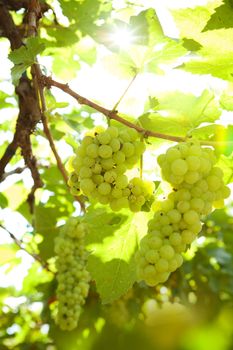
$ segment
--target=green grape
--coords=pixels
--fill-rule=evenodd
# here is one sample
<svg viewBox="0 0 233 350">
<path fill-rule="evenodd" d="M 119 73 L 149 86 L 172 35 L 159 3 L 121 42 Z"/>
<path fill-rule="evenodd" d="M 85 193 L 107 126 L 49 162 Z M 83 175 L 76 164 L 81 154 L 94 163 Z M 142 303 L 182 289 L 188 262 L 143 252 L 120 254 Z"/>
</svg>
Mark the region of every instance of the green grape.
<svg viewBox="0 0 233 350">
<path fill-rule="evenodd" d="M 139 136 L 138 132 L 134 129 L 133 128 L 129 128 L 128 130 L 128 134 L 130 138 L 131 143 L 132 141 L 136 141 L 137 140 Z"/>
<path fill-rule="evenodd" d="M 89 136 L 85 136 L 82 141 L 82 146 L 86 146 L 85 147 L 93 143 L 93 139 L 94 141 L 93 137 Z"/>
<path fill-rule="evenodd" d="M 175 209 L 171 209 L 173 210 L 170 210 L 167 214 L 172 224 L 173 223 L 178 223 L 181 219 L 181 215 L 179 211 Z"/>
<path fill-rule="evenodd" d="M 187 157 L 189 153 L 189 149 L 188 145 L 184 143 L 180 143 L 180 144 L 174 147 L 175 148 L 179 150 L 181 152 L 182 156 L 183 157 Z"/>
<path fill-rule="evenodd" d="M 98 185 L 104 182 L 104 177 L 102 175 L 96 174 L 95 176 L 94 174 L 92 178 L 94 183 Z"/>
<path fill-rule="evenodd" d="M 101 174 L 102 170 L 102 166 L 98 163 L 95 163 L 91 168 L 91 169 L 93 173 L 93 174 L 97 174 L 97 175 Z"/>
<path fill-rule="evenodd" d="M 118 138 L 114 138 L 110 141 L 109 146 L 112 148 L 113 152 L 116 152 L 120 150 L 121 146 L 121 144 Z"/>
<path fill-rule="evenodd" d="M 176 192 L 175 197 L 178 201 L 189 201 L 191 199 L 191 195 L 189 191 L 187 189 L 183 188 L 181 189 L 180 189 Z"/>
<path fill-rule="evenodd" d="M 125 197 L 129 197 L 129 196 L 131 193 L 130 189 L 127 187 L 123 189 L 122 190 L 122 195 Z"/>
<path fill-rule="evenodd" d="M 162 258 L 163 258 L 167 260 L 169 260 L 174 257 L 175 252 L 171 245 L 165 245 L 161 247 L 159 251 Z"/>
<path fill-rule="evenodd" d="M 118 164 L 114 169 L 114 171 L 118 174 L 124 174 L 127 170 L 127 168 L 125 164 Z"/>
<path fill-rule="evenodd" d="M 165 157 L 166 155 L 166 160 L 167 162 L 171 162 L 177 159 L 181 158 L 181 153 L 178 149 L 174 148 L 169 148 L 167 151 Z"/>
<path fill-rule="evenodd" d="M 149 247 L 152 249 L 158 249 L 162 246 L 163 242 L 161 238 L 156 236 L 154 236 L 152 235 L 148 240 Z"/>
<path fill-rule="evenodd" d="M 121 151 L 117 151 L 119 152 L 114 153 L 113 158 L 114 162 L 118 165 L 119 164 L 121 164 L 125 162 L 125 154 Z"/>
<path fill-rule="evenodd" d="M 190 202 L 191 209 L 192 209 L 198 212 L 199 213 L 201 213 L 203 209 L 205 204 L 203 200 L 200 198 L 192 198 Z"/>
<path fill-rule="evenodd" d="M 222 197 L 225 199 L 229 197 L 231 193 L 231 191 L 227 186 L 223 186 L 222 191 Z"/>
<path fill-rule="evenodd" d="M 188 211 L 190 208 L 190 202 L 188 201 L 179 201 L 177 204 L 177 208 L 180 213 L 184 213 Z"/>
<path fill-rule="evenodd" d="M 86 153 L 88 157 L 95 158 L 99 157 L 98 156 L 98 153 L 99 149 L 98 145 L 97 145 L 93 143 L 91 144 L 89 144 L 86 149 Z"/>
<path fill-rule="evenodd" d="M 196 237 L 196 235 L 192 232 L 188 230 L 183 230 L 185 231 L 182 231 L 181 235 L 182 241 L 182 243 L 187 244 L 191 244 L 194 240 Z"/>
<path fill-rule="evenodd" d="M 101 159 L 101 162 L 100 162 L 103 169 L 105 170 L 109 170 L 113 169 L 114 165 L 114 162 L 112 158 L 108 158 L 106 159 Z"/>
<path fill-rule="evenodd" d="M 170 199 L 167 199 L 163 201 L 159 203 L 159 204 L 161 208 L 161 210 L 166 211 L 166 212 L 171 210 L 174 209 L 174 201 Z"/>
<path fill-rule="evenodd" d="M 140 141 L 137 141 L 133 142 L 133 143 L 135 150 L 135 154 L 137 154 L 139 156 L 145 152 L 146 148 L 145 144 L 143 144 L 145 143 Z"/>
<path fill-rule="evenodd" d="M 115 183 L 117 188 L 122 189 L 126 188 L 128 184 L 128 179 L 126 175 L 119 175 L 116 180 Z"/>
<path fill-rule="evenodd" d="M 173 231 L 173 227 L 170 225 L 165 225 L 161 227 L 161 232 L 163 236 L 167 236 L 171 235 Z"/>
<path fill-rule="evenodd" d="M 200 146 L 201 145 L 191 145 L 189 149 L 189 153 L 191 156 L 195 156 L 200 157 L 202 154 L 202 150 Z"/>
<path fill-rule="evenodd" d="M 88 157 L 84 157 L 83 160 L 83 162 L 82 162 L 84 166 L 89 167 L 94 167 L 92 166 L 96 164 L 96 160 L 93 158 L 86 156 Z"/>
<path fill-rule="evenodd" d="M 169 265 L 167 260 L 163 258 L 162 258 L 158 260 L 156 264 L 156 270 L 159 272 L 166 272 L 168 269 Z"/>
<path fill-rule="evenodd" d="M 86 153 L 86 148 L 84 146 L 80 146 L 76 151 L 77 156 L 81 157 L 85 157 Z"/>
<path fill-rule="evenodd" d="M 187 164 L 188 166 L 188 170 L 191 171 L 198 171 L 200 167 L 201 163 L 199 158 L 196 156 L 188 156 L 186 159 Z"/>
<path fill-rule="evenodd" d="M 116 127 L 111 126 L 109 127 L 108 127 L 107 131 L 111 138 L 112 139 L 117 138 L 119 134 L 118 128 Z"/>
<path fill-rule="evenodd" d="M 133 202 L 134 203 L 130 202 L 129 203 L 129 207 L 132 212 L 137 212 L 141 210 L 141 204 Z"/>
<path fill-rule="evenodd" d="M 145 255 L 146 260 L 150 263 L 153 264 L 155 264 L 159 259 L 159 255 L 157 251 L 155 250 L 148 250 Z"/>
<path fill-rule="evenodd" d="M 83 179 L 81 180 L 80 181 L 80 187 L 84 194 L 88 195 L 92 193 L 91 192 L 95 189 L 95 185 L 93 181 L 90 179 Z"/>
<path fill-rule="evenodd" d="M 133 144 L 129 142 L 126 142 L 123 144 L 122 151 L 125 155 L 126 157 L 130 157 L 134 155 L 135 149 Z"/>
<path fill-rule="evenodd" d="M 102 195 L 106 195 L 110 194 L 111 190 L 111 185 L 109 183 L 105 182 L 101 183 L 98 187 L 98 192 Z"/>
<path fill-rule="evenodd" d="M 187 173 L 188 167 L 188 166 L 185 160 L 181 159 L 178 159 L 174 160 L 171 164 L 171 169 L 174 175 L 177 176 L 181 176 L 185 175 L 186 171 Z"/>
<path fill-rule="evenodd" d="M 98 197 L 98 201 L 102 204 L 105 205 L 109 203 L 109 199 L 108 196 L 103 195 L 99 195 Z"/>
<path fill-rule="evenodd" d="M 98 153 L 100 157 L 105 158 L 103 159 L 110 158 L 112 155 L 112 148 L 108 145 L 101 145 L 98 149 Z"/>
<path fill-rule="evenodd" d="M 123 195 L 123 191 L 121 189 L 117 188 L 113 188 L 111 193 L 113 198 L 121 198 Z"/>
<path fill-rule="evenodd" d="M 81 179 L 82 178 L 90 178 L 92 176 L 92 172 L 90 168 L 84 166 L 84 167 L 81 168 L 79 174 Z"/>
<path fill-rule="evenodd" d="M 125 142 L 129 142 L 130 140 L 130 134 L 128 133 L 128 129 L 122 129 L 124 130 L 120 130 L 119 137 L 122 141 L 123 143 Z"/>
<path fill-rule="evenodd" d="M 109 144 L 109 143 L 111 140 L 111 136 L 108 131 L 105 131 L 101 133 L 97 136 L 97 140 L 98 140 L 100 144 L 105 145 Z"/>
<path fill-rule="evenodd" d="M 170 243 L 172 246 L 176 246 L 181 244 L 182 243 L 182 239 L 180 233 L 176 232 L 175 232 L 171 234 L 169 238 Z"/>
<path fill-rule="evenodd" d="M 197 211 L 192 210 L 188 210 L 190 211 L 185 212 L 183 216 L 184 220 L 186 223 L 191 225 L 197 223 L 200 219 L 199 215 L 197 215 L 199 214 L 195 212 Z"/>
<path fill-rule="evenodd" d="M 193 184 L 197 182 L 200 178 L 200 176 L 198 172 L 196 171 L 189 171 L 185 174 L 184 179 L 187 183 L 192 185 Z"/>
<path fill-rule="evenodd" d="M 193 232 L 195 234 L 199 234 L 197 233 L 201 232 L 202 228 L 201 222 L 199 221 L 192 225 L 189 225 L 189 230 Z"/>
<path fill-rule="evenodd" d="M 157 161 L 158 165 L 160 165 L 162 167 L 166 160 L 166 155 L 165 154 L 161 154 L 157 157 Z"/>
<path fill-rule="evenodd" d="M 212 175 L 208 176 L 206 180 L 208 185 L 209 190 L 211 191 L 215 191 L 219 189 L 221 187 L 222 183 L 220 178 L 215 175 Z"/>
<path fill-rule="evenodd" d="M 117 178 L 117 173 L 115 171 L 111 170 L 112 171 L 106 171 L 104 175 L 104 180 L 109 183 L 113 183 Z"/>
<path fill-rule="evenodd" d="M 131 169 L 138 161 L 139 160 L 138 155 L 133 155 L 135 156 L 132 156 L 126 159 L 126 163 L 128 167 L 129 168 Z"/>
</svg>

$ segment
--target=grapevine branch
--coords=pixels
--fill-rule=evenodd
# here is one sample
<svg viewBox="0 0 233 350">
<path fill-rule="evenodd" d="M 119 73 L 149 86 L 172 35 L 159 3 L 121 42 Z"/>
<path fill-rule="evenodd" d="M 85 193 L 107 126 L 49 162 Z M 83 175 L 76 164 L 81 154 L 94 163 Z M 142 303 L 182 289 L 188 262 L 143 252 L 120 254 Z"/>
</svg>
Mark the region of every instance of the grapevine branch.
<svg viewBox="0 0 233 350">
<path fill-rule="evenodd" d="M 41 79 L 42 73 L 39 65 L 37 61 L 31 68 L 32 72 L 33 79 L 34 85 L 38 95 L 37 96 L 40 110 L 41 120 L 43 125 L 44 133 L 48 140 L 51 149 L 53 153 L 57 163 L 58 168 L 60 171 L 66 184 L 67 184 L 68 180 L 68 176 L 64 166 L 60 157 L 58 153 L 51 133 L 48 125 L 47 120 L 45 113 L 47 108 L 46 107 L 46 103 L 44 93 L 44 87 L 41 83 Z M 31 0 L 28 15 L 28 34 L 31 36 L 36 36 L 37 34 L 38 22 L 40 18 L 41 12 L 41 8 L 40 4 L 38 0 Z M 85 207 L 83 202 L 81 201 L 79 197 L 75 196 L 75 198 L 79 203 L 82 210 L 85 211 Z"/>
<path fill-rule="evenodd" d="M 180 142 L 185 140 L 185 138 L 154 132 L 150 130 L 147 130 L 138 125 L 134 124 L 118 115 L 118 112 L 114 110 L 110 110 L 105 108 L 90 100 L 80 95 L 74 91 L 66 84 L 60 83 L 56 81 L 49 77 L 42 75 L 41 78 L 42 83 L 48 88 L 52 86 L 56 87 L 68 94 L 77 100 L 79 104 L 87 105 L 92 108 L 105 115 L 107 118 L 115 120 L 127 126 L 136 130 L 141 133 L 146 137 L 150 137 L 148 136 L 159 138 L 166 139 L 171 141 Z"/>
<path fill-rule="evenodd" d="M 6 172 L 2 175 L 2 179 L 0 180 L 4 181 L 8 176 L 16 174 L 20 174 L 26 169 L 28 168 L 25 166 L 23 167 L 19 167 L 11 171 L 7 172 Z"/>
<path fill-rule="evenodd" d="M 183 142 L 187 140 L 186 137 L 182 137 L 170 135 L 165 134 L 152 131 L 144 128 L 127 120 L 120 116 L 116 110 L 110 110 L 101 106 L 94 102 L 80 95 L 70 88 L 68 84 L 64 84 L 56 81 L 51 78 L 41 74 L 41 83 L 49 89 L 53 86 L 63 91 L 77 100 L 79 104 L 87 105 L 92 108 L 106 116 L 107 118 L 115 120 L 122 124 L 134 129 L 140 133 L 145 137 L 151 137 L 163 139 L 176 142 Z M 224 146 L 230 142 L 208 141 L 202 141 L 200 142 L 202 145 L 217 146 Z"/>
<path fill-rule="evenodd" d="M 37 188 L 42 187 L 43 184 L 40 177 L 35 156 L 33 155 L 30 136 L 33 132 L 37 124 L 40 120 L 40 113 L 35 90 L 30 81 L 25 74 L 21 78 L 18 85 L 15 90 L 16 94 L 18 95 L 19 105 L 19 115 L 16 124 L 15 133 L 13 139 L 6 149 L 0 161 L 0 182 L 4 178 L 5 168 L 15 154 L 18 148 L 20 148 L 26 165 L 30 170 L 34 183 L 31 193 L 29 194 L 28 201 L 31 211 L 33 211 L 34 197 L 34 193 Z M 0 0 L 0 32 L 1 36 L 6 37 L 10 42 L 12 51 L 13 50 L 17 49 L 23 45 L 23 37 L 24 33 L 21 33 L 19 28 L 15 24 L 9 11 L 11 5 L 13 1 L 9 2 Z"/>
<path fill-rule="evenodd" d="M 7 232 L 11 238 L 15 243 L 18 247 L 20 249 L 24 251 L 28 254 L 33 257 L 33 259 L 39 262 L 43 268 L 50 272 L 52 272 L 49 268 L 47 262 L 43 261 L 39 255 L 35 253 L 32 253 L 22 246 L 22 242 L 11 232 L 4 226 L 1 223 L 0 226 L 3 230 Z"/>
</svg>

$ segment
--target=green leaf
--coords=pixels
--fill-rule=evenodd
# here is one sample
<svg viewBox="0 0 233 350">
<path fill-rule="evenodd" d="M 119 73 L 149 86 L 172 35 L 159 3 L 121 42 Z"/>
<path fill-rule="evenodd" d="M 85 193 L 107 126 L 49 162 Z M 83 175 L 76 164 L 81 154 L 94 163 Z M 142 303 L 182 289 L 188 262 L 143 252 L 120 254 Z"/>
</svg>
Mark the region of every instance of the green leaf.
<svg viewBox="0 0 233 350">
<path fill-rule="evenodd" d="M 185 50 L 192 51 L 197 51 L 203 46 L 200 43 L 192 39 L 184 38 L 182 40 L 183 46 L 187 49 Z"/>
<path fill-rule="evenodd" d="M 210 18 L 207 23 L 203 30 L 203 32 L 210 30 L 213 30 L 223 28 L 232 28 L 233 26 L 232 18 L 233 16 L 233 11 L 232 0 L 224 0 L 222 5 L 215 9 L 215 11 Z"/>
<path fill-rule="evenodd" d="M 187 51 L 184 47 L 181 41 L 174 40 L 170 39 L 166 39 L 166 41 L 160 45 L 156 46 L 154 46 L 153 50 L 147 55 L 145 64 L 146 68 L 153 72 L 158 73 L 160 72 L 160 68 L 158 69 L 159 64 L 169 64 L 173 63 L 179 58 L 183 56 L 187 53 Z"/>
<path fill-rule="evenodd" d="M 217 164 L 222 170 L 224 174 L 224 181 L 226 184 L 231 183 L 233 182 L 233 152 L 229 157 L 222 155 L 219 160 Z"/>
<path fill-rule="evenodd" d="M 140 12 L 137 16 L 131 16 L 129 24 L 129 31 L 133 33 L 133 42 L 140 45 L 147 45 L 151 46 L 160 42 L 164 40 L 165 36 L 161 25 L 158 17 L 155 10 L 151 8 L 145 11 Z"/>
<path fill-rule="evenodd" d="M 87 247 L 91 254 L 88 260 L 88 268 L 93 278 L 96 282 L 96 286 L 103 303 L 109 303 L 126 293 L 136 280 L 136 274 L 134 258 L 134 254 L 137 248 L 137 244 L 139 237 L 146 233 L 146 214 L 142 213 L 136 214 L 129 213 L 126 209 L 118 213 L 112 213 L 109 209 L 99 208 L 90 208 L 88 212 L 85 216 L 85 221 L 90 225 L 90 232 L 87 238 Z"/>
<path fill-rule="evenodd" d="M 167 135 L 181 136 L 185 136 L 187 131 L 187 128 L 180 125 L 178 119 L 177 121 L 172 119 L 172 118 L 163 117 L 157 113 L 147 113 L 138 118 L 143 128 L 156 132 L 163 133 Z"/>
<path fill-rule="evenodd" d="M 233 52 L 229 52 L 225 55 L 219 54 L 220 55 L 213 56 L 211 55 L 207 57 L 208 56 L 200 57 L 199 59 L 195 60 L 190 60 L 192 61 L 186 63 L 179 67 L 186 71 L 190 72 L 194 74 L 210 74 L 216 77 L 227 80 L 232 81 L 233 79 Z M 220 50 L 216 47 L 217 53 Z"/>
<path fill-rule="evenodd" d="M 229 111 L 233 111 L 233 95 L 224 91 L 221 96 L 220 99 L 220 104 L 222 108 Z"/>
<path fill-rule="evenodd" d="M 35 216 L 35 232 L 40 234 L 43 236 L 43 240 L 38 246 L 41 258 L 45 260 L 55 255 L 54 250 L 54 240 L 59 231 L 59 230 L 56 226 L 57 218 L 59 209 L 55 207 L 51 207 L 41 204 L 37 206 L 36 205 L 34 214 Z"/>
<path fill-rule="evenodd" d="M 44 50 L 45 46 L 41 43 L 39 38 L 36 38 L 32 37 L 27 39 L 25 46 L 21 46 L 21 47 L 13 51 L 9 54 L 9 59 L 14 63 L 14 67 L 12 69 L 12 78 L 14 83 L 18 81 L 24 71 L 33 64 L 35 63 L 36 57 L 36 56 Z"/>
<path fill-rule="evenodd" d="M 185 136 L 187 132 L 192 130 L 205 122 L 214 122 L 219 116 L 221 114 L 214 100 L 214 95 L 207 90 L 204 90 L 202 94 L 198 97 L 191 94 L 187 94 L 177 91 L 158 96 L 157 96 L 159 103 L 154 109 L 159 112 L 150 114 L 148 113 L 143 115 L 139 118 L 141 123 L 144 128 L 158 132 L 180 136 Z M 162 114 L 166 114 L 163 118 Z"/>
<path fill-rule="evenodd" d="M 12 102 L 6 101 L 6 99 L 11 97 L 11 98 L 13 97 L 9 95 L 3 91 L 0 90 L 0 102 L 1 108 L 5 108 L 12 107 L 15 105 Z"/>
<path fill-rule="evenodd" d="M 0 194 L 0 208 L 3 208 L 8 206 L 8 201 L 6 197 L 1 193 Z"/>
<path fill-rule="evenodd" d="M 1 266 L 10 262 L 15 258 L 16 253 L 19 248 L 16 245 L 12 244 L 2 244 L 4 245 L 0 245 L 0 264 Z"/>
</svg>

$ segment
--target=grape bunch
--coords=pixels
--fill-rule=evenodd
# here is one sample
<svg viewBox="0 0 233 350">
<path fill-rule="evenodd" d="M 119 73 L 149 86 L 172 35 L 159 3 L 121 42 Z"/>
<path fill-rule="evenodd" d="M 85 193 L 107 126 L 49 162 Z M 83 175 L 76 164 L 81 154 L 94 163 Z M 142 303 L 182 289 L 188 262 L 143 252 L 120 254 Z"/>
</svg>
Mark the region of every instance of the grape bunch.
<svg viewBox="0 0 233 350">
<path fill-rule="evenodd" d="M 141 239 L 140 249 L 136 255 L 136 259 L 138 268 L 138 276 L 139 280 L 144 280 L 148 285 L 152 286 L 166 281 L 171 273 L 181 266 L 183 260 L 182 254 L 198 235 L 202 228 L 201 221 L 204 215 L 211 213 L 212 209 L 224 205 L 224 199 L 230 195 L 230 191 L 228 187 L 224 185 L 223 178 L 223 173 L 221 169 L 215 165 L 217 161 L 214 152 L 211 148 L 203 147 L 195 141 L 181 143 L 168 149 L 166 153 L 158 156 L 158 163 L 161 167 L 163 179 L 170 183 L 174 189 L 169 194 L 166 199 L 156 203 L 156 210 L 153 218 L 148 224 L 148 234 Z"/>
<path fill-rule="evenodd" d="M 109 204 L 112 210 L 116 211 L 125 208 L 129 208 L 134 211 L 139 211 L 144 203 L 152 196 L 153 190 L 153 186 L 139 179 L 129 182 L 128 178 L 125 173 L 129 169 L 133 168 L 138 161 L 145 150 L 145 146 L 143 142 L 139 140 L 139 135 L 137 131 L 131 128 L 119 129 L 116 127 L 109 127 L 106 129 L 98 127 L 94 131 L 92 135 L 88 135 L 84 137 L 79 148 L 77 150 L 75 159 L 73 161 L 74 170 L 71 174 L 68 183 L 71 189 L 72 194 L 77 195 L 81 192 L 89 198 L 102 204 Z M 135 198 L 139 199 L 135 205 Z M 138 193 L 136 196 L 133 192 Z"/>
<path fill-rule="evenodd" d="M 62 330 L 71 330 L 76 328 L 82 310 L 82 306 L 85 302 L 89 289 L 90 275 L 86 268 L 86 263 L 88 254 L 84 245 L 84 238 L 87 232 L 87 226 L 81 222 L 79 218 L 70 218 L 61 229 L 59 235 L 55 241 L 55 252 L 57 255 L 56 265 L 57 269 L 57 277 L 58 285 L 57 290 L 58 310 L 56 320 L 56 322 Z"/>
</svg>

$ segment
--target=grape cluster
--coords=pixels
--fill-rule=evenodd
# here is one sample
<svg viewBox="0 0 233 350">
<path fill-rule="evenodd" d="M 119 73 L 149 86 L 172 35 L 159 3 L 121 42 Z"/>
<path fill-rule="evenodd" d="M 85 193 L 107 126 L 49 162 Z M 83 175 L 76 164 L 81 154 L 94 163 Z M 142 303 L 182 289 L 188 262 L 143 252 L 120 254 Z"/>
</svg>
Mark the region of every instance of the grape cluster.
<svg viewBox="0 0 233 350">
<path fill-rule="evenodd" d="M 142 239 L 140 249 L 136 256 L 138 267 L 138 276 L 140 280 L 144 280 L 148 285 L 152 286 L 166 281 L 171 273 L 181 266 L 183 260 L 181 255 L 193 241 L 202 229 L 201 220 L 203 216 L 211 213 L 213 207 L 219 207 L 224 204 L 224 199 L 230 195 L 230 191 L 228 187 L 224 185 L 223 178 L 223 173 L 221 169 L 215 166 L 216 162 L 214 151 L 210 148 L 202 147 L 197 141 L 191 141 L 186 143 L 184 142 L 168 149 L 166 153 L 159 156 L 158 161 L 162 171 L 162 177 L 173 186 L 173 190 L 166 199 L 157 203 L 157 207 L 153 218 L 148 224 L 148 234 Z"/>
<path fill-rule="evenodd" d="M 129 207 L 132 211 L 139 211 L 144 203 L 150 198 L 153 192 L 153 186 L 139 179 L 134 179 L 129 182 L 128 178 L 125 174 L 127 170 L 132 168 L 139 160 L 145 150 L 145 146 L 143 142 L 139 140 L 139 135 L 136 130 L 130 128 L 124 129 L 119 129 L 115 127 L 108 127 L 107 129 L 99 128 L 95 129 L 92 135 L 88 135 L 84 137 L 79 148 L 77 149 L 76 156 L 73 162 L 74 171 L 70 176 L 68 184 L 71 188 L 71 193 L 77 195 L 81 192 L 88 197 L 103 204 L 109 204 L 114 211 Z"/>
<path fill-rule="evenodd" d="M 56 322 L 62 330 L 71 330 L 76 328 L 82 310 L 82 306 L 85 302 L 85 298 L 88 296 L 90 277 L 89 272 L 86 270 L 87 252 L 84 245 L 84 238 L 88 229 L 85 224 L 80 222 L 79 218 L 70 218 L 61 229 L 59 235 L 55 241 L 55 252 L 58 256 L 56 261 L 58 286 L 57 289 L 58 311 L 57 313 Z"/>
</svg>

